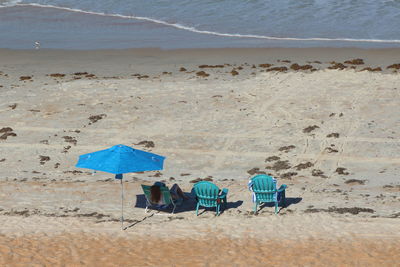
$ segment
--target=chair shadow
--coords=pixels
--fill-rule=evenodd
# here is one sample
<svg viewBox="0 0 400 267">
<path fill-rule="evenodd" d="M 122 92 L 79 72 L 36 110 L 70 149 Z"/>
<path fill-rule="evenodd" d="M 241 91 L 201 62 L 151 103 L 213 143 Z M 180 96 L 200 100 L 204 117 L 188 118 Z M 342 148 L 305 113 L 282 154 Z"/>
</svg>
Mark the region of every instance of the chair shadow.
<svg viewBox="0 0 400 267">
<path fill-rule="evenodd" d="M 302 201 L 302 198 L 300 197 L 286 197 L 285 201 L 285 205 L 281 205 L 284 203 L 280 202 L 278 206 L 282 208 L 287 208 L 291 205 L 297 204 Z M 259 210 L 260 211 L 265 207 L 274 207 L 275 205 L 275 203 L 273 202 L 269 202 L 267 203 L 262 203 L 264 204 L 260 205 Z"/>
<path fill-rule="evenodd" d="M 221 206 L 220 214 L 222 214 L 226 211 L 230 209 L 232 209 L 237 208 L 243 204 L 243 201 L 239 200 L 240 201 L 232 202 L 227 202 L 226 207 L 222 203 Z M 211 208 L 200 206 L 199 211 L 199 216 L 207 211 L 213 212 L 216 213 L 216 208 L 214 207 Z M 195 201 L 195 205 L 197 204 Z"/>
<path fill-rule="evenodd" d="M 302 200 L 302 198 L 300 197 L 293 197 L 295 198 L 288 197 L 290 198 L 286 198 L 285 205 L 284 209 L 285 208 L 286 208 L 293 204 L 297 204 L 301 202 Z"/>
</svg>

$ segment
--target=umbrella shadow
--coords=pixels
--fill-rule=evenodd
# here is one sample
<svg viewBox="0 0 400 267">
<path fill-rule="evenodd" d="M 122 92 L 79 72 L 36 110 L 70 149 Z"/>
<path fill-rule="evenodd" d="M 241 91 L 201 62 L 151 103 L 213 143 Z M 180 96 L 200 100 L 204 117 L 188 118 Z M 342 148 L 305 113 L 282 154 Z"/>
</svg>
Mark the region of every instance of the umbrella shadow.
<svg viewBox="0 0 400 267">
<path fill-rule="evenodd" d="M 190 211 L 194 211 L 196 207 L 196 203 L 195 199 L 192 195 L 192 194 L 188 192 L 184 192 L 185 196 L 189 199 L 183 201 L 181 204 L 177 205 L 174 214 Z M 134 207 L 136 208 L 140 208 L 145 209 L 147 200 L 144 194 L 138 194 L 140 195 L 136 195 L 136 203 Z M 171 213 L 173 208 L 172 204 L 165 208 L 158 208 L 154 206 L 155 205 L 149 207 L 149 210 L 154 210 L 162 212 Z"/>
<path fill-rule="evenodd" d="M 129 225 L 125 227 L 123 227 L 123 230 L 126 230 L 136 225 L 137 224 L 142 222 L 149 218 L 153 217 L 154 215 L 154 213 L 150 215 L 145 217 L 141 220 L 136 220 L 132 223 Z"/>
<path fill-rule="evenodd" d="M 197 202 L 195 196 L 192 192 L 184 192 L 185 196 L 189 199 L 183 201 L 181 205 L 177 205 L 174 214 L 176 214 L 191 211 L 195 211 L 196 209 Z M 144 194 L 138 194 L 140 195 L 136 195 L 136 203 L 134 207 L 136 208 L 140 208 L 145 209 L 146 207 L 146 198 Z M 243 204 L 243 201 L 239 200 L 241 201 L 231 202 L 227 202 L 226 207 L 222 204 L 221 214 L 225 211 L 231 209 L 237 208 Z M 167 208 L 163 209 L 158 209 L 154 206 L 149 207 L 149 210 L 154 210 L 162 212 L 171 213 L 173 208 L 173 205 L 169 205 Z M 204 211 L 209 210 L 214 210 L 215 212 L 215 208 L 203 208 L 203 210 L 199 215 L 203 213 Z"/>
</svg>

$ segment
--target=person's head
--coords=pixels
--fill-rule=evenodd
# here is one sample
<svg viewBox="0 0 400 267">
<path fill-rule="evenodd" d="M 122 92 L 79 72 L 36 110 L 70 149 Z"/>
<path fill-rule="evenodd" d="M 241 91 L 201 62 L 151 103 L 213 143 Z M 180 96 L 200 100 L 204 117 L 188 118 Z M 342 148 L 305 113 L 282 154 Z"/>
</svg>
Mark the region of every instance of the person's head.
<svg viewBox="0 0 400 267">
<path fill-rule="evenodd" d="M 157 185 L 153 185 L 153 187 L 152 185 L 150 189 L 151 195 L 151 202 L 154 203 L 158 203 L 160 201 L 161 197 L 161 191 L 159 186 Z"/>
</svg>

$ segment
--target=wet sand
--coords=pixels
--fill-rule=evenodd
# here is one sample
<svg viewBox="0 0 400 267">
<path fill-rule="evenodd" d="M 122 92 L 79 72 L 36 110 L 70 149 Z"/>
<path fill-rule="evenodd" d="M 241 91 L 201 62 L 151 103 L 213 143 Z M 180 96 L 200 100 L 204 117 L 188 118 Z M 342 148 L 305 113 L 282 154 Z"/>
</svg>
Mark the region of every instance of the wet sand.
<svg viewBox="0 0 400 267">
<path fill-rule="evenodd" d="M 66 234 L 61 236 L 45 237 L 28 236 L 19 238 L 0 237 L 0 249 L 3 254 L 0 263 L 4 266 L 10 266 L 18 262 L 17 266 L 41 266 L 45 265 L 60 266 L 153 266 L 218 266 L 229 263 L 230 266 L 264 266 L 269 264 L 277 266 L 397 266 L 400 250 L 398 241 L 385 241 L 373 239 L 367 239 L 339 240 L 331 241 L 316 239 L 298 241 L 276 240 L 233 239 L 226 238 L 216 239 L 211 237 L 207 239 L 174 238 L 162 239 L 153 238 L 141 239 L 114 238 L 106 235 L 76 235 Z"/>
</svg>

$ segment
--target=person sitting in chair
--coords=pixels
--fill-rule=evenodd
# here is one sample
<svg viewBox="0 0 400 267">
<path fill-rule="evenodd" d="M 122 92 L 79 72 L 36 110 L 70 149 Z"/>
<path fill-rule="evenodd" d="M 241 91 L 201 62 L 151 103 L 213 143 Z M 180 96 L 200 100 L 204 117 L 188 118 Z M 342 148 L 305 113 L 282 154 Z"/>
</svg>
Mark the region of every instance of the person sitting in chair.
<svg viewBox="0 0 400 267">
<path fill-rule="evenodd" d="M 161 182 L 155 182 L 151 188 L 150 187 L 151 197 L 151 202 L 154 204 L 161 205 L 159 206 L 165 205 L 161 192 L 160 187 L 166 187 L 165 183 Z M 176 183 L 171 187 L 170 192 L 171 196 L 174 201 L 177 201 L 181 199 L 183 200 L 187 200 L 188 198 L 183 192 L 179 186 Z"/>
</svg>

